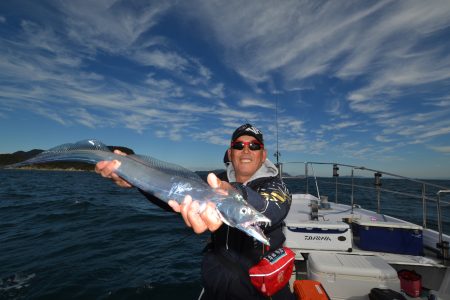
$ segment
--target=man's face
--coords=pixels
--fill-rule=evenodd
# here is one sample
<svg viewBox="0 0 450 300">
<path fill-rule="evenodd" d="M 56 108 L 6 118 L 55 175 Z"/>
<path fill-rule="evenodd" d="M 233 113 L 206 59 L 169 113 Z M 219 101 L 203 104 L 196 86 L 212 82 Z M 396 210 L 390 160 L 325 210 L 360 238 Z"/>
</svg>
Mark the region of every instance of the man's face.
<svg viewBox="0 0 450 300">
<path fill-rule="evenodd" d="M 241 150 L 239 150 L 230 148 L 228 151 L 229 158 L 233 165 L 236 175 L 237 181 L 242 183 L 248 180 L 261 166 L 264 162 L 266 158 L 266 149 L 256 150 L 250 150 L 248 144 Z M 237 138 L 234 142 L 250 142 L 257 141 L 254 137 L 245 135 Z"/>
</svg>

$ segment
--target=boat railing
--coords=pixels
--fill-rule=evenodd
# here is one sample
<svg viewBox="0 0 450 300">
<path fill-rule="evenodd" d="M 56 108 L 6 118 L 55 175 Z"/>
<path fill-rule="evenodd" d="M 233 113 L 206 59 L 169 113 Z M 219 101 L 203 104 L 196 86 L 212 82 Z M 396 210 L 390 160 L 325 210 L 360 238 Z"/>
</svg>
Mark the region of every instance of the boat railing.
<svg viewBox="0 0 450 300">
<path fill-rule="evenodd" d="M 429 228 L 428 219 L 430 213 L 427 208 L 429 204 L 435 204 L 437 208 L 437 228 L 440 234 L 440 242 L 442 242 L 442 207 L 450 205 L 450 201 L 445 201 L 440 197 L 448 196 L 449 188 L 433 182 L 412 178 L 380 170 L 359 166 L 330 162 L 293 162 L 286 162 L 279 165 L 280 174 L 287 179 L 298 179 L 305 180 L 305 188 L 304 192 L 309 193 L 309 190 L 313 185 L 318 198 L 320 199 L 320 193 L 318 176 L 321 178 L 321 184 L 325 184 L 334 185 L 335 203 L 338 203 L 338 188 L 344 186 L 351 189 L 350 196 L 350 202 L 352 209 L 355 205 L 355 189 L 365 189 L 374 191 L 376 194 L 376 210 L 378 214 L 382 212 L 381 202 L 382 194 L 386 193 L 416 199 L 421 199 L 422 203 L 422 228 Z M 420 186 L 421 193 L 415 193 L 410 190 L 395 190 L 391 188 L 382 187 L 381 177 L 396 179 L 402 179 Z M 369 178 L 368 173 L 372 173 L 374 180 L 373 185 L 362 185 L 355 182 L 355 179 L 364 178 Z M 351 171 L 347 173 L 346 178 L 350 178 L 350 182 L 339 181 L 340 173 L 347 169 Z M 320 170 L 329 174 L 328 176 L 317 172 L 319 167 L 323 169 Z M 312 177 L 315 184 L 311 185 L 309 181 Z M 334 178 L 333 182 L 322 178 Z M 332 173 L 329 171 L 328 166 L 332 168 Z M 432 192 L 438 190 L 437 195 Z M 364 174 L 355 174 L 360 171 Z"/>
</svg>

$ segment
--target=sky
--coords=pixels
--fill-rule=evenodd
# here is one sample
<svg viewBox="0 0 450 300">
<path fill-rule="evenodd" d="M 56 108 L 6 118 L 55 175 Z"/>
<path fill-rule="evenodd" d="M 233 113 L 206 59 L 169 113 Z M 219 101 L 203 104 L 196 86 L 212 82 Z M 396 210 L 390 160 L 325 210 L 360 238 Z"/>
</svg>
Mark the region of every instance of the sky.
<svg viewBox="0 0 450 300">
<path fill-rule="evenodd" d="M 148 155 L 195 170 L 223 168 L 222 158 L 235 128 L 249 121 L 263 131 L 268 157 L 275 161 L 274 154 L 278 146 L 281 162 L 337 162 L 366 167 L 417 178 L 450 178 L 450 1 L 299 1 L 229 0 L 146 1 L 84 0 L 70 1 L 44 0 L 40 1 L 4 0 L 0 2 L 0 153 L 11 153 L 20 150 L 47 149 L 60 144 L 91 138 L 99 139 L 108 145 L 120 145 L 132 148 L 136 153 Z"/>
</svg>

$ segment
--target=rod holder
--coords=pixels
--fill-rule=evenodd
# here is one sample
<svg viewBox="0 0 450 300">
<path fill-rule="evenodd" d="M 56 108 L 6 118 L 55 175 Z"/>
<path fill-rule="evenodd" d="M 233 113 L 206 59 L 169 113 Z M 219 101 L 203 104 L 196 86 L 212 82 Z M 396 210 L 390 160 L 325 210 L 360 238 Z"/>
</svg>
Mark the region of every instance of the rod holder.
<svg viewBox="0 0 450 300">
<path fill-rule="evenodd" d="M 333 177 L 337 177 L 340 175 L 338 174 L 339 168 L 337 164 L 336 164 L 334 164 L 333 167 Z"/>
<path fill-rule="evenodd" d="M 380 187 L 382 185 L 381 182 L 382 173 L 378 172 L 374 173 L 375 182 L 374 185 L 378 187 Z"/>
<path fill-rule="evenodd" d="M 333 167 L 333 177 L 335 177 L 335 203 L 338 203 L 338 180 L 339 174 L 338 172 L 339 168 L 337 164 L 334 164 Z"/>
</svg>

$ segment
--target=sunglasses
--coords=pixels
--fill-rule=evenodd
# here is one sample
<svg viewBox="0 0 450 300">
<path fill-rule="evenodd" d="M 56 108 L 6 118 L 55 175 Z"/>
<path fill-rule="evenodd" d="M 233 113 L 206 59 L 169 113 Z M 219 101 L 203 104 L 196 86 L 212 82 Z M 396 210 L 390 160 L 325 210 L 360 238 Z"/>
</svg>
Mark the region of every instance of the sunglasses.
<svg viewBox="0 0 450 300">
<path fill-rule="evenodd" d="M 260 150 L 264 148 L 264 145 L 261 143 L 255 140 L 255 141 L 248 142 L 236 141 L 231 142 L 231 148 L 237 150 L 243 150 L 244 148 L 244 146 L 248 146 L 249 149 L 253 151 Z"/>
</svg>

